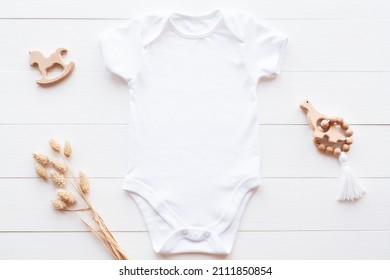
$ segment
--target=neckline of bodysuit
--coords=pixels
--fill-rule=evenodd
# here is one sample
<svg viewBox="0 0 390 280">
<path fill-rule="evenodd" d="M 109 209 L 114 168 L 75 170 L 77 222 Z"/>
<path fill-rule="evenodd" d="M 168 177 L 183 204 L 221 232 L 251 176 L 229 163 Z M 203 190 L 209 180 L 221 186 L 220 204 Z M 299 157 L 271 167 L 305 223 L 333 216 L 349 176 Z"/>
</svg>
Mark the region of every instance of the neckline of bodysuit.
<svg viewBox="0 0 390 280">
<path fill-rule="evenodd" d="M 203 38 L 212 35 L 218 28 L 222 22 L 223 20 L 223 16 L 220 10 L 214 10 L 214 11 L 210 13 L 205 15 L 195 16 L 185 14 L 177 13 L 173 13 L 168 17 L 168 21 L 170 25 L 174 32 L 183 37 L 188 38 L 196 39 L 197 38 Z M 184 31 L 177 25 L 174 22 L 175 19 L 191 21 L 195 21 L 210 20 L 215 19 L 214 25 L 210 29 L 205 32 L 197 33 L 188 33 Z"/>
</svg>

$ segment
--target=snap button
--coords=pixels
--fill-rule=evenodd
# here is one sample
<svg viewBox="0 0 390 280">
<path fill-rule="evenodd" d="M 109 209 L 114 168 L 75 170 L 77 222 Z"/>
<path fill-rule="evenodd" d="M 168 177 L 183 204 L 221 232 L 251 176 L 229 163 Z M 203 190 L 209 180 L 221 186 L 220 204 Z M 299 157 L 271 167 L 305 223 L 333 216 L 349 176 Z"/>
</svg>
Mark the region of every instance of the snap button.
<svg viewBox="0 0 390 280">
<path fill-rule="evenodd" d="M 197 230 L 192 230 L 190 233 L 191 237 L 195 239 L 198 239 L 200 237 L 201 233 Z"/>
<path fill-rule="evenodd" d="M 184 238 L 195 242 L 199 242 L 204 240 L 210 237 L 211 236 L 211 232 L 207 230 L 200 229 L 194 228 L 182 228 L 180 232 L 183 237 Z"/>
</svg>

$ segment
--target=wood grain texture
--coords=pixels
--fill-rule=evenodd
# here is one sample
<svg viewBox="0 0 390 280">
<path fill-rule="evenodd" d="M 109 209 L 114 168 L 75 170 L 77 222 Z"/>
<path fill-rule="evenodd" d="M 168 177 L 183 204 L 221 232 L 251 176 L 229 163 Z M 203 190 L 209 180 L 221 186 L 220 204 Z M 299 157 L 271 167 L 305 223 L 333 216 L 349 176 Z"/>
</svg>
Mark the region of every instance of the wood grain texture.
<svg viewBox="0 0 390 280">
<path fill-rule="evenodd" d="M 99 0 L 99 5 L 96 5 L 96 1 L 92 0 L 76 1 L 78 0 L 69 0 L 65 2 L 45 0 L 37 0 L 33 1 L 25 0 L 19 0 L 12 5 L 4 5 L 0 11 L 0 17 L 5 18 L 126 18 L 141 14 L 178 11 L 193 14 L 203 14 L 212 9 L 218 8 L 229 11 L 239 11 L 251 13 L 255 12 L 265 18 L 274 19 L 375 19 L 390 19 L 390 11 L 387 0 L 356 0 L 352 3 L 348 1 L 343 1 L 333 0 L 323 1 L 301 0 L 294 2 L 288 0 L 268 1 L 242 0 L 238 2 L 234 0 L 199 0 L 195 2 L 190 0 L 167 0 L 163 1 L 143 0 L 141 6 L 137 1 L 119 0 Z"/>
<path fill-rule="evenodd" d="M 2 88 L 0 107 L 0 124 L 126 124 L 128 113 L 128 96 L 127 85 L 118 78 L 106 72 L 78 72 L 55 87 L 49 88 L 41 88 L 35 84 L 36 71 L 32 68 L 31 71 L 19 72 L 0 72 L 0 81 Z M 320 111 L 327 115 L 342 115 L 351 125 L 360 124 L 390 124 L 390 99 L 386 97 L 390 91 L 390 72 L 283 72 L 280 76 L 272 80 L 260 82 L 258 86 L 259 120 L 260 124 L 307 124 L 305 117 L 299 108 L 299 104 L 307 97 L 314 102 Z"/>
<path fill-rule="evenodd" d="M 334 178 L 269 178 L 264 180 L 262 187 L 258 190 L 250 202 L 242 221 L 241 226 L 241 231 L 295 231 L 331 230 L 336 231 L 369 230 L 390 231 L 390 217 L 383 214 L 390 212 L 390 205 L 387 200 L 390 195 L 390 179 L 360 179 L 367 188 L 370 194 L 360 200 L 353 203 L 339 203 L 335 198 L 337 193 L 338 181 Z M 87 231 L 79 221 L 76 214 L 59 212 L 52 209 L 50 202 L 55 196 L 55 187 L 38 179 L 0 179 L 0 186 L 2 193 L 0 200 L 3 209 L 12 209 L 12 211 L 4 211 L 1 218 L 0 231 Z M 122 179 L 92 179 L 90 197 L 98 211 L 104 218 L 111 229 L 117 231 L 147 231 L 143 220 L 135 204 L 127 192 L 122 190 Z"/>
<path fill-rule="evenodd" d="M 388 259 L 390 252 L 390 231 L 348 231 L 336 232 L 328 231 L 302 232 L 239 232 L 235 244 L 234 251 L 224 259 L 247 259 Z M 0 233 L 0 259 L 111 259 L 110 255 L 90 233 L 84 232 L 77 232 L 57 233 L 49 232 L 31 233 L 11 232 L 9 233 Z M 130 259 L 218 259 L 222 257 L 203 254 L 184 254 L 165 257 L 155 254 L 150 244 L 149 236 L 144 232 L 131 233 L 125 232 L 114 232 L 118 242 L 127 253 Z"/>
<path fill-rule="evenodd" d="M 390 48 L 390 36 L 386 36 L 390 25 L 390 20 L 369 20 L 365 21 L 357 20 L 317 20 L 313 21 L 301 20 L 267 20 L 266 23 L 276 29 L 289 35 L 289 46 L 286 52 L 283 71 L 390 71 L 390 53 L 386 50 Z M 2 51 L 8 55 L 3 57 L 0 66 L 0 71 L 31 71 L 28 62 L 28 51 L 32 49 L 38 49 L 47 54 L 51 53 L 60 46 L 68 48 L 69 52 L 65 60 L 74 60 L 77 65 L 74 71 L 101 71 L 105 69 L 103 62 L 97 34 L 109 28 L 125 22 L 125 20 L 67 20 L 63 19 L 53 20 L 22 20 L 2 20 L 0 27 L 0 35 L 2 39 Z"/>
</svg>

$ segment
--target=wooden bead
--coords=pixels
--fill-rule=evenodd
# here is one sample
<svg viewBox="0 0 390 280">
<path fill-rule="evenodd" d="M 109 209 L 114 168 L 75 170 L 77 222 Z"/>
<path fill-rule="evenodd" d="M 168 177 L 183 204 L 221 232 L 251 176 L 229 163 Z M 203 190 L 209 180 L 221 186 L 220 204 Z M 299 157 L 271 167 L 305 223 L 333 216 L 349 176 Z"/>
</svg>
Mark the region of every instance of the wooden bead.
<svg viewBox="0 0 390 280">
<path fill-rule="evenodd" d="M 346 144 L 351 145 L 353 143 L 353 139 L 351 137 L 347 137 L 345 141 Z"/>
<path fill-rule="evenodd" d="M 326 148 L 324 144 L 321 144 L 317 145 L 318 150 L 322 152 L 325 151 L 325 147 Z"/>
<path fill-rule="evenodd" d="M 332 154 L 334 150 L 335 149 L 331 146 L 327 146 L 325 151 L 327 152 L 325 153 Z"/>
<path fill-rule="evenodd" d="M 349 151 L 350 147 L 348 144 L 343 144 L 342 147 L 342 151 L 347 152 Z"/>
<path fill-rule="evenodd" d="M 339 148 L 335 148 L 333 152 L 333 153 L 335 156 L 339 156 L 341 153 L 341 149 Z"/>
<path fill-rule="evenodd" d="M 349 138 L 347 144 L 346 138 L 351 137 L 353 133 L 348 124 L 344 120 L 343 118 L 337 117 L 329 117 L 317 111 L 308 100 L 305 100 L 300 106 L 305 113 L 307 117 L 308 122 L 313 131 L 313 135 L 321 140 L 319 143 L 318 140 L 314 140 L 319 151 L 325 151 L 331 154 L 335 153 L 336 154 L 341 153 L 340 150 L 344 151 L 348 151 L 352 142 Z M 328 126 L 329 124 L 329 128 L 323 129 Z M 336 152 L 334 148 L 338 148 Z M 348 129 L 342 129 L 342 127 L 346 128 Z"/>
<path fill-rule="evenodd" d="M 314 138 L 313 141 L 315 144 L 320 144 L 321 142 L 321 138 Z"/>
<path fill-rule="evenodd" d="M 320 124 L 323 129 L 325 129 L 329 128 L 330 124 L 329 126 L 329 120 L 323 119 L 325 120 L 322 120 Z"/>
<path fill-rule="evenodd" d="M 344 123 L 344 119 L 342 117 L 338 117 L 336 120 L 339 125 L 342 125 Z"/>
<path fill-rule="evenodd" d="M 348 130 L 349 126 L 349 124 L 345 122 L 341 125 L 341 128 L 344 130 Z"/>
<path fill-rule="evenodd" d="M 348 137 L 352 136 L 353 135 L 353 131 L 350 129 L 348 129 L 345 131 L 345 135 Z"/>
</svg>

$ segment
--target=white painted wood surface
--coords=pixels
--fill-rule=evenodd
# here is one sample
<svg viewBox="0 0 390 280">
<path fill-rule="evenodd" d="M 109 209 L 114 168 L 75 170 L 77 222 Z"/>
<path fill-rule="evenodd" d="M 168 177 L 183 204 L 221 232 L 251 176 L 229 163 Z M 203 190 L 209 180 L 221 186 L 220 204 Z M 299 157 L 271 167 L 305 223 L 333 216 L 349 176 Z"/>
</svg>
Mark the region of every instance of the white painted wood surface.
<svg viewBox="0 0 390 280">
<path fill-rule="evenodd" d="M 259 1 L 243 0 L 155 1 L 102 0 L 98 1 L 19 0 L 0 2 L 0 84 L 0 259 L 107 259 L 111 256 L 79 222 L 76 215 L 54 212 L 49 204 L 55 188 L 39 180 L 34 173 L 31 151 L 50 152 L 46 145 L 48 138 L 70 139 L 74 147 L 74 166 L 86 171 L 92 178 L 91 198 L 131 259 L 167 258 L 154 254 L 141 214 L 128 195 L 121 189 L 122 177 L 126 169 L 127 105 L 127 89 L 123 82 L 104 70 L 97 37 L 99 32 L 131 17 L 149 13 L 177 11 L 192 14 L 201 14 L 217 8 L 227 11 L 244 11 L 264 19 L 271 25 L 289 35 L 290 39 L 282 75 L 276 79 L 259 84 L 258 92 L 260 117 L 263 185 L 252 199 L 244 216 L 233 252 L 227 259 L 390 259 L 390 173 L 388 141 L 390 137 L 390 39 L 390 2 L 386 0 L 324 1 L 301 0 Z M 311 132 L 298 105 L 304 98 L 310 98 L 320 111 L 330 115 L 341 115 L 352 124 L 355 132 L 355 141 L 350 154 L 350 162 L 369 192 L 366 197 L 354 203 L 340 203 L 336 201 L 338 165 L 336 160 L 318 153 L 311 141 Z M 54 87 L 45 89 L 35 86 L 40 73 L 28 65 L 28 50 L 37 49 L 49 53 L 60 46 L 70 48 L 67 59 L 76 61 L 76 69 L 70 78 Z M 172 259 L 203 259 L 217 257 L 196 254 L 168 257 Z"/>
</svg>

